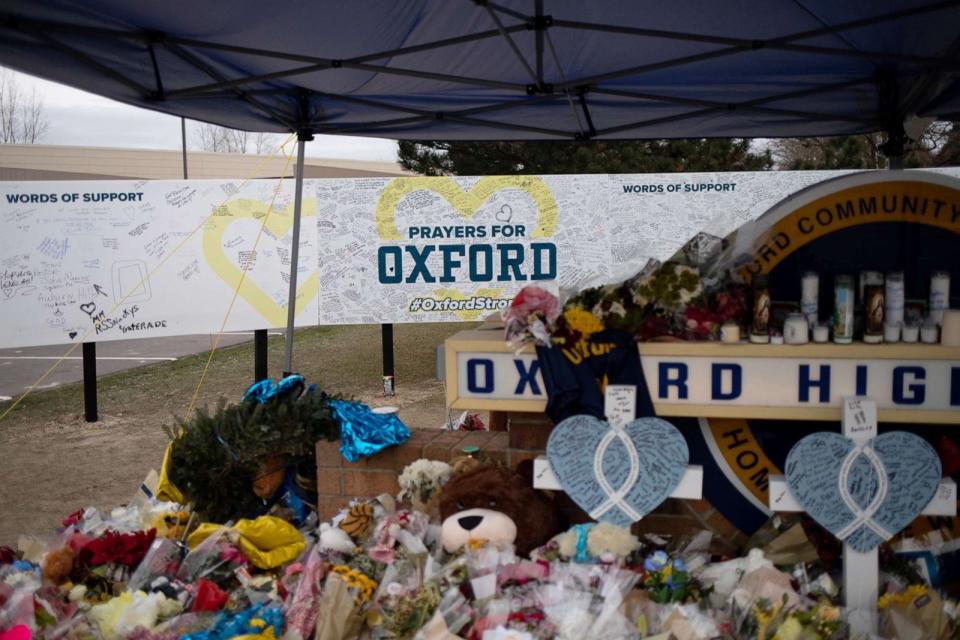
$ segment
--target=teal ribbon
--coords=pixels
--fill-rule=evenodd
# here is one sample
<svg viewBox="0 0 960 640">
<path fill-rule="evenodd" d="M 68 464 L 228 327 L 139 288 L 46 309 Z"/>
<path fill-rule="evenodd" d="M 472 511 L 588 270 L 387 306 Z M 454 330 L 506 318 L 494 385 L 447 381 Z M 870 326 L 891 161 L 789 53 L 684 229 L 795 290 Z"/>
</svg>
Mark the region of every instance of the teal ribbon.
<svg viewBox="0 0 960 640">
<path fill-rule="evenodd" d="M 596 523 L 586 523 L 573 526 L 577 535 L 576 553 L 573 559 L 574 562 L 584 564 L 591 563 L 593 559 L 587 548 L 587 542 L 590 531 L 596 526 Z"/>
</svg>

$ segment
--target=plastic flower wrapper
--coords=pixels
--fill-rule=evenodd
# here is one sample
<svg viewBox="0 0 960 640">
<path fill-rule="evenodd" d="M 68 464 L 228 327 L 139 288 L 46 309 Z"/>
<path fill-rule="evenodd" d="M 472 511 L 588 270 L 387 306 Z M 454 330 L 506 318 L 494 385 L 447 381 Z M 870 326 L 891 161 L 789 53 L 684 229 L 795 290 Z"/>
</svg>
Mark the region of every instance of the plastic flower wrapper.
<svg viewBox="0 0 960 640">
<path fill-rule="evenodd" d="M 181 611 L 180 605 L 176 600 L 170 601 L 161 593 L 148 594 L 140 591 L 134 593 L 125 592 L 105 603 L 92 607 L 87 617 L 96 624 L 105 640 L 114 640 L 126 637 L 139 627 L 151 629 L 157 625 L 158 620 L 175 616 Z"/>
<path fill-rule="evenodd" d="M 303 640 L 310 637 L 315 628 L 323 583 L 326 574 L 325 557 L 318 546 L 314 546 L 307 552 L 301 575 L 295 590 L 284 607 L 284 611 L 287 628 L 286 634 L 290 640 Z"/>
<path fill-rule="evenodd" d="M 399 582 L 390 582 L 380 593 L 375 614 L 374 638 L 407 638 L 412 636 L 428 622 L 441 603 L 441 592 L 436 582 L 427 582 L 421 586 Z"/>
<path fill-rule="evenodd" d="M 43 636 L 48 637 L 52 635 L 55 630 L 66 623 L 75 616 L 79 610 L 78 605 L 63 598 L 63 592 L 59 587 L 51 585 L 45 585 L 33 593 L 34 615 L 36 624 Z"/>
<path fill-rule="evenodd" d="M 468 574 L 475 598 L 478 602 L 496 595 L 498 569 L 503 565 L 513 565 L 517 560 L 512 545 L 507 545 L 502 549 L 493 545 L 485 544 L 475 545 L 468 543 L 465 552 Z"/>
<path fill-rule="evenodd" d="M 662 632 L 677 640 L 709 640 L 720 636 L 721 632 L 715 620 L 703 611 L 695 604 L 673 604 L 661 610 L 661 620 L 660 627 Z"/>
<path fill-rule="evenodd" d="M 458 588 L 452 586 L 445 591 L 435 611 L 432 619 L 418 631 L 415 637 L 418 640 L 452 640 L 463 630 L 473 623 L 476 613 L 471 604 L 464 596 Z"/>
<path fill-rule="evenodd" d="M 395 561 L 398 548 L 407 554 L 414 555 L 427 554 L 428 550 L 424 543 L 425 538 L 429 528 L 429 518 L 424 514 L 418 511 L 402 510 L 385 516 L 378 522 L 373 535 L 373 543 L 367 547 L 367 554 L 373 559 L 388 565 Z"/>
<path fill-rule="evenodd" d="M 878 606 L 880 613 L 880 630 L 883 638 L 921 638 L 935 640 L 953 638 L 950 613 L 937 593 L 925 585 L 915 584 L 898 593 L 889 593 L 879 597 Z"/>
<path fill-rule="evenodd" d="M 358 637 L 364 622 L 363 611 L 369 603 L 376 586 L 369 578 L 340 565 L 333 568 L 326 578 L 319 605 L 314 640 L 345 640 Z"/>
<path fill-rule="evenodd" d="M 736 558 L 723 562 L 713 563 L 704 568 L 698 575 L 698 579 L 706 586 L 712 588 L 710 600 L 714 606 L 725 606 L 730 595 L 736 588 L 742 577 L 746 574 L 761 568 L 773 568 L 773 564 L 765 558 L 764 552 L 759 549 L 751 549 L 745 557 Z"/>
<path fill-rule="evenodd" d="M 522 289 L 507 308 L 501 313 L 505 326 L 505 338 L 509 346 L 514 349 L 520 349 L 527 343 L 532 341 L 540 346 L 551 346 L 550 334 L 552 326 L 560 315 L 560 304 L 556 296 L 542 288 L 534 286 L 527 286 Z"/>
<path fill-rule="evenodd" d="M 629 638 L 636 637 L 638 631 L 621 612 L 625 594 L 631 590 L 636 583 L 638 577 L 636 573 L 624 570 L 612 565 L 592 565 L 556 562 L 551 565 L 550 581 L 541 591 L 544 611 L 548 621 L 557 628 L 557 638 Z"/>
<path fill-rule="evenodd" d="M 790 576 L 773 568 L 762 567 L 754 570 L 744 575 L 737 587 L 731 594 L 730 599 L 739 609 L 747 609 L 754 604 L 762 601 L 777 603 L 783 603 L 786 608 L 793 609 L 802 606 L 804 601 L 794 588 Z"/>
<path fill-rule="evenodd" d="M 18 625 L 25 625 L 34 631 L 36 628 L 34 594 L 41 588 L 41 581 L 38 571 L 23 571 L 18 569 L 13 565 L 8 565 L 0 575 L 3 579 L 0 583 L 0 632 Z"/>
<path fill-rule="evenodd" d="M 181 547 L 175 543 L 165 538 L 157 538 L 152 543 L 143 559 L 133 572 L 127 585 L 128 591 L 146 590 L 159 577 L 170 577 L 175 576 L 179 568 L 181 556 Z"/>
<path fill-rule="evenodd" d="M 769 640 L 838 640 L 850 637 L 849 628 L 840 619 L 840 608 L 832 605 L 827 601 L 822 601 L 811 606 L 793 607 L 786 605 L 784 601 L 772 603 L 766 599 L 756 603 L 746 612 L 734 608 L 729 635 L 735 638 Z"/>
<path fill-rule="evenodd" d="M 201 578 L 206 578 L 222 586 L 234 586 L 236 578 L 234 570 L 247 565 L 246 557 L 235 547 L 229 543 L 226 536 L 229 524 L 217 530 L 190 551 L 182 561 L 177 576 L 182 581 L 188 583 L 194 583 Z"/>
<path fill-rule="evenodd" d="M 423 570 L 424 581 L 431 580 L 438 583 L 443 592 L 451 588 L 458 589 L 469 577 L 466 554 L 453 555 L 446 563 L 441 563 L 432 556 L 427 556 Z"/>
</svg>

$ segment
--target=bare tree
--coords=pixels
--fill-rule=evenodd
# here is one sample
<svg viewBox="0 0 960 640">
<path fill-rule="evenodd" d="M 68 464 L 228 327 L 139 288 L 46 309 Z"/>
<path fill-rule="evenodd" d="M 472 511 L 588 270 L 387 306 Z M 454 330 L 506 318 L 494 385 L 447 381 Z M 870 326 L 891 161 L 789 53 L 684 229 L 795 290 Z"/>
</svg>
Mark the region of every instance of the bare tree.
<svg viewBox="0 0 960 640">
<path fill-rule="evenodd" d="M 200 147 L 203 151 L 244 154 L 249 152 L 260 154 L 271 151 L 276 144 L 276 135 L 261 132 L 253 133 L 224 127 L 207 123 L 198 123 L 195 129 Z"/>
<path fill-rule="evenodd" d="M 16 144 L 33 144 L 39 142 L 50 126 L 41 101 L 34 88 L 29 94 L 24 91 L 14 73 L 7 69 L 0 69 L 0 142 Z"/>
</svg>

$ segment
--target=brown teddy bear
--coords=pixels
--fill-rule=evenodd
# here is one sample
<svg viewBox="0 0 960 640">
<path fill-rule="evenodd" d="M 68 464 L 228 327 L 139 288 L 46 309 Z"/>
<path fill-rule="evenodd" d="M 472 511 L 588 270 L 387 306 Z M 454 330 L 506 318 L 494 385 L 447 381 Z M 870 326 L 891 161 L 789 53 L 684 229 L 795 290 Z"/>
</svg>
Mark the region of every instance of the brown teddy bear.
<svg viewBox="0 0 960 640">
<path fill-rule="evenodd" d="M 443 488 L 440 497 L 440 511 L 443 522 L 441 537 L 446 550 L 451 553 L 471 540 L 483 540 L 493 543 L 512 542 L 518 554 L 525 556 L 546 542 L 558 532 L 558 522 L 552 502 L 544 494 L 533 489 L 529 478 L 495 465 L 484 465 L 453 477 Z"/>
</svg>

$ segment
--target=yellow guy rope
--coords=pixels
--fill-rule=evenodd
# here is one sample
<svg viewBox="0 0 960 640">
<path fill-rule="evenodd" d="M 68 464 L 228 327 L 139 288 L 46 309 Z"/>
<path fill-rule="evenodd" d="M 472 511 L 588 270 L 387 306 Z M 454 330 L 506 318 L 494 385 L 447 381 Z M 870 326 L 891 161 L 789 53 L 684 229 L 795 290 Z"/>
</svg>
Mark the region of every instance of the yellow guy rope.
<svg viewBox="0 0 960 640">
<path fill-rule="evenodd" d="M 99 321 L 95 321 L 94 325 L 90 328 L 69 348 L 67 352 L 56 361 L 32 384 L 0 414 L 0 422 L 8 415 L 68 357 L 72 354 L 99 325 Z M 140 289 L 147 280 L 157 271 L 199 231 L 219 207 L 215 207 L 194 229 L 187 234 L 179 244 L 162 259 L 154 268 L 144 275 L 140 282 L 125 295 L 103 316 L 108 318 L 120 307 L 126 302 L 127 298 Z M 254 167 L 242 181 L 237 191 L 241 189 L 269 162 L 281 151 L 287 156 L 287 165 L 290 161 L 289 155 L 285 153 L 286 146 L 295 138 L 295 134 L 291 134 L 282 144 Z M 228 196 L 219 206 L 224 206 L 233 196 Z"/>
<path fill-rule="evenodd" d="M 185 418 L 189 417 L 195 407 L 200 391 L 221 339 L 235 303 L 238 297 L 250 265 L 254 263 L 254 260 L 248 260 L 244 264 L 234 293 L 221 324 L 191 400 L 186 409 Z M 294 155 L 285 153 L 286 161 L 275 188 L 268 208 L 254 241 L 252 249 L 252 255 L 256 255 L 257 247 L 272 211 L 277 197 L 280 192 L 284 178 Z M 296 304 L 296 298 L 287 304 Z"/>
</svg>

